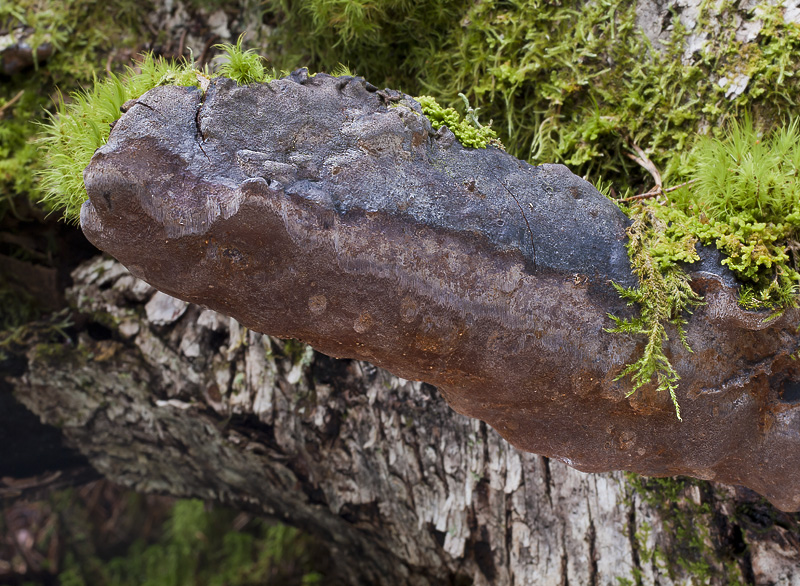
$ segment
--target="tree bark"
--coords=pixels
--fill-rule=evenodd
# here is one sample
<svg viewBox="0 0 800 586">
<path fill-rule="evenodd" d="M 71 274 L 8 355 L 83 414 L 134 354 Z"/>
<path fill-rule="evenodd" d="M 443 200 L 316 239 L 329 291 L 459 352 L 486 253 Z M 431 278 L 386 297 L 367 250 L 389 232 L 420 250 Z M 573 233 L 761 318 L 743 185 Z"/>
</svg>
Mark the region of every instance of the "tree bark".
<svg viewBox="0 0 800 586">
<path fill-rule="evenodd" d="M 617 584 L 677 584 L 705 575 L 708 583 L 796 583 L 800 578 L 797 516 L 778 512 L 749 490 L 693 481 L 641 481 L 620 473 L 583 474 L 560 462 L 513 449 L 488 425 L 453 412 L 432 386 L 400 379 L 365 362 L 331 359 L 293 341 L 278 340 L 245 329 L 234 320 L 154 291 L 114 260 L 99 257 L 79 267 L 69 296 L 82 323 L 74 342 L 42 344 L 29 349 L 27 372 L 11 379 L 18 399 L 50 425 L 55 425 L 103 476 L 136 490 L 202 498 L 236 506 L 288 522 L 325 539 L 338 563 L 332 582 L 351 584 Z"/>
</svg>

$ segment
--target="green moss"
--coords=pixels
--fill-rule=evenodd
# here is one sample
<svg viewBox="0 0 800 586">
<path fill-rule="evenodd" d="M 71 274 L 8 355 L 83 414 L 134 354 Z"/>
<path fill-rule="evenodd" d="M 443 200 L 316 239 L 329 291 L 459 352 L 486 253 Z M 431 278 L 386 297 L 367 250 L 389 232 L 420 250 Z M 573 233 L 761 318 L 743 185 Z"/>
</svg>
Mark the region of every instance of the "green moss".
<svg viewBox="0 0 800 586">
<path fill-rule="evenodd" d="M 226 60 L 222 64 L 218 72 L 221 76 L 229 78 L 235 81 L 240 85 L 269 81 L 271 78 L 267 73 L 262 61 L 262 57 L 256 53 L 253 49 L 243 50 L 242 45 L 244 33 L 238 39 L 236 45 L 226 44 L 216 45 L 224 51 Z"/>
<path fill-rule="evenodd" d="M 131 39 L 131 33 L 139 33 L 145 16 L 154 9 L 150 1 L 138 2 L 134 0 L 113 0 L 103 3 L 92 0 L 17 0 L 0 4 L 0 21 L 14 38 L 15 30 L 30 30 L 33 34 L 24 40 L 34 51 L 45 44 L 52 48 L 53 56 L 45 63 L 35 63 L 35 71 L 40 81 L 51 81 L 57 84 L 80 82 L 90 79 L 96 69 L 106 61 L 105 57 L 111 49 L 129 46 L 135 39 Z M 88 21 L 93 26 L 85 26 Z"/>
<path fill-rule="evenodd" d="M 634 384 L 631 394 L 656 376 L 659 390 L 669 390 L 680 419 L 676 394 L 678 376 L 665 353 L 663 345 L 667 340 L 665 325 L 673 322 L 683 342 L 683 315 L 701 300 L 691 290 L 686 274 L 679 264 L 690 264 L 700 259 L 694 249 L 697 242 L 714 246 L 726 256 L 722 262 L 741 280 L 740 303 L 748 309 L 783 309 L 797 306 L 800 288 L 800 130 L 796 119 L 764 137 L 747 115 L 742 122 L 733 122 L 722 139 L 702 137 L 696 144 L 687 160 L 689 184 L 671 193 L 669 201 L 638 204 L 630 211 L 634 221 L 629 231 L 629 256 L 640 286 L 634 290 L 618 288 L 622 296 L 641 307 L 641 316 L 628 320 L 614 319 L 617 326 L 610 331 L 646 335 L 647 342 L 641 358 L 627 367 L 620 376 L 631 374 Z"/>
<path fill-rule="evenodd" d="M 676 393 L 679 377 L 664 351 L 664 345 L 668 340 L 667 325 L 672 324 L 675 328 L 684 348 L 690 352 L 683 327 L 686 322 L 685 314 L 702 301 L 690 287 L 688 276 L 679 264 L 699 260 L 694 247 L 696 239 L 689 235 L 678 232 L 660 216 L 657 209 L 648 205 L 639 204 L 629 211 L 633 221 L 628 230 L 628 251 L 633 271 L 639 283 L 637 288 L 624 288 L 614 283 L 616 289 L 629 305 L 637 304 L 642 309 L 639 316 L 627 320 L 610 315 L 616 326 L 608 331 L 645 336 L 646 342 L 641 357 L 623 370 L 617 379 L 631 375 L 633 386 L 626 396 L 632 394 L 655 378 L 657 391 L 668 391 L 674 405 L 677 417 L 681 419 L 679 404 Z"/>
<path fill-rule="evenodd" d="M 632 540 L 636 545 L 641 565 L 648 565 L 658 573 L 664 573 L 673 581 L 695 585 L 702 585 L 711 583 L 744 584 L 742 573 L 736 563 L 737 555 L 717 545 L 720 540 L 712 532 L 713 522 L 711 509 L 704 496 L 711 490 L 707 482 L 683 477 L 665 478 L 649 478 L 625 472 L 625 481 L 630 491 L 628 506 L 635 506 L 634 500 L 639 499 L 658 512 L 661 520 L 663 541 L 650 546 L 652 527 L 646 523 L 639 525 Z M 617 579 L 619 584 L 642 584 L 642 576 L 635 573 L 632 578 L 621 577 Z M 700 496 L 699 503 L 693 496 Z"/>
<path fill-rule="evenodd" d="M 43 106 L 42 100 L 38 97 L 36 83 L 32 77 L 12 87 L 0 87 L 0 107 L 3 111 L 4 120 L 0 124 L 0 218 L 8 212 L 17 214 L 15 196 L 28 194 L 34 191 L 35 183 L 32 171 L 39 151 L 31 140 L 36 128 L 30 121 L 37 118 Z"/>
<path fill-rule="evenodd" d="M 722 140 L 701 137 L 691 154 L 689 176 L 694 182 L 671 196 L 670 220 L 687 232 L 694 234 L 705 244 L 716 246 L 727 257 L 722 261 L 744 284 L 740 292 L 741 303 L 750 309 L 781 308 L 797 305 L 797 295 L 800 289 L 800 118 L 782 126 L 765 136 L 758 132 L 750 118 L 746 116 L 741 123 L 733 121 Z"/>
<path fill-rule="evenodd" d="M 333 71 L 343 62 L 373 83 L 403 90 L 413 95 L 427 92 L 422 73 L 428 69 L 431 52 L 442 46 L 463 17 L 472 0 L 266 0 L 264 4 L 277 26 L 265 40 L 262 53 L 270 55 L 273 64 L 280 69 L 294 69 L 300 63 L 308 64 L 310 69 L 318 71 Z"/>
<path fill-rule="evenodd" d="M 79 221 L 80 209 L 87 196 L 83 182 L 82 173 L 96 150 L 106 142 L 109 136 L 111 124 L 121 116 L 121 108 L 124 103 L 141 95 L 158 85 L 200 86 L 200 79 L 208 77 L 207 73 L 195 70 L 192 63 L 158 59 L 148 54 L 135 70 L 129 67 L 126 73 L 120 76 L 109 74 L 104 80 L 96 80 L 91 89 L 72 94 L 69 101 L 61 99 L 56 112 L 43 127 L 40 143 L 45 150 L 48 165 L 41 173 L 44 202 L 49 208 L 61 211 L 65 220 L 75 223 Z M 251 50 L 243 50 L 241 36 L 236 45 L 218 45 L 226 54 L 227 59 L 221 64 L 220 72 L 241 84 L 269 81 L 270 77 L 266 72 L 259 56 Z"/>
<path fill-rule="evenodd" d="M 477 112 L 469 107 L 466 97 L 463 98 L 467 109 L 467 119 L 463 119 L 454 108 L 445 108 L 438 104 L 432 96 L 421 96 L 415 98 L 422 108 L 424 114 L 431 122 L 434 129 L 438 129 L 444 126 L 451 130 L 462 145 L 469 148 L 486 148 L 487 144 L 493 143 L 499 145 L 496 133 L 488 126 L 481 125 L 477 120 L 476 116 Z"/>
<path fill-rule="evenodd" d="M 52 103 L 51 97 L 57 86 L 69 91 L 91 81 L 96 71 L 102 69 L 111 51 L 125 49 L 138 41 L 140 27 L 151 7 L 147 1 L 142 3 L 131 0 L 117 0 L 107 3 L 100 3 L 93 0 L 17 0 L 0 3 L 0 27 L 11 32 L 12 38 L 17 30 L 33 30 L 33 35 L 24 39 L 35 50 L 46 44 L 53 55 L 45 62 L 36 62 L 33 68 L 3 79 L 0 85 L 0 106 L 2 110 L 0 128 L 0 220 L 7 213 L 24 216 L 28 197 L 36 202 L 40 197 L 36 172 L 43 167 L 39 149 L 33 140 L 38 129 L 36 123 L 43 120 Z"/>
<path fill-rule="evenodd" d="M 350 67 L 344 64 L 340 63 L 331 71 L 331 75 L 338 77 L 346 77 L 344 76 L 352 77 L 357 75 Z"/>
<path fill-rule="evenodd" d="M 91 349 L 84 344 L 72 345 L 68 340 L 63 339 L 57 342 L 40 343 L 33 346 L 33 358 L 37 363 L 53 365 L 69 365 L 76 368 L 81 368 L 94 359 L 94 355 Z M 59 427 L 63 427 L 62 423 Z"/>
</svg>

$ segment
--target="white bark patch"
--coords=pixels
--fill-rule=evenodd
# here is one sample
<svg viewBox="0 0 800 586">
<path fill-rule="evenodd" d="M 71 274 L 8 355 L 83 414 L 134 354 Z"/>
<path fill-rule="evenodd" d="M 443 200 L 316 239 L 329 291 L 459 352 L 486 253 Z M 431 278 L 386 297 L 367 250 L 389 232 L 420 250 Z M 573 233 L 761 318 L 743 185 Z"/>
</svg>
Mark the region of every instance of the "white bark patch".
<svg viewBox="0 0 800 586">
<path fill-rule="evenodd" d="M 188 303 L 161 292 L 157 291 L 146 305 L 145 308 L 148 321 L 156 325 L 164 325 L 171 324 L 183 315 L 188 307 Z"/>
</svg>

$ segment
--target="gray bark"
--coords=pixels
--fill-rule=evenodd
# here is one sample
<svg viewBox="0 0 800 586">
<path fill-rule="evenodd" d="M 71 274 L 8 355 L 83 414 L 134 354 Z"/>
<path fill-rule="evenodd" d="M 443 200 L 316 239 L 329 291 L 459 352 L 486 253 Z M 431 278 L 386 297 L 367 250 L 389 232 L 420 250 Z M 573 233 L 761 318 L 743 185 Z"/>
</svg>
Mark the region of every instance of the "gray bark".
<svg viewBox="0 0 800 586">
<path fill-rule="evenodd" d="M 706 483 L 688 484 L 671 501 L 636 491 L 623 473 L 583 474 L 560 462 L 516 450 L 485 424 L 452 412 L 432 386 L 400 379 L 365 362 L 333 360 L 296 343 L 267 337 L 245 329 L 234 320 L 154 291 L 112 259 L 98 258 L 78 268 L 69 296 L 78 311 L 90 320 L 74 344 L 41 345 L 30 349 L 27 373 L 13 380 L 18 399 L 66 436 L 104 476 L 136 490 L 202 498 L 225 503 L 284 520 L 325 539 L 339 565 L 331 581 L 352 584 L 617 584 L 620 578 L 643 584 L 732 583 L 737 577 L 746 582 L 791 584 L 800 582 L 796 517 L 775 511 L 747 490 Z M 698 540 L 695 547 L 669 523 L 677 510 L 687 513 L 682 522 Z M 697 566 L 684 570 L 692 562 L 707 566 L 710 578 L 702 580 Z"/>
</svg>

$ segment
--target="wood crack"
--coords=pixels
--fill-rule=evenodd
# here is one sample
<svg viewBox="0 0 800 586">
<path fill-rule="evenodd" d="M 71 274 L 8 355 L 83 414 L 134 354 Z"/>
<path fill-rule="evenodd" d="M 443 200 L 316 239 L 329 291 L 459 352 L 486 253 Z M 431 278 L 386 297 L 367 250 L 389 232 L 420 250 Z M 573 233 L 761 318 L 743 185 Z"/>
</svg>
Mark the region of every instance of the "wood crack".
<svg viewBox="0 0 800 586">
<path fill-rule="evenodd" d="M 633 572 L 637 586 L 642 586 L 642 570 L 641 561 L 639 553 L 639 545 L 636 535 L 637 531 L 636 526 L 636 503 L 634 494 L 630 494 L 630 504 L 627 515 L 627 534 L 631 550 L 631 559 L 634 571 Z"/>
</svg>

